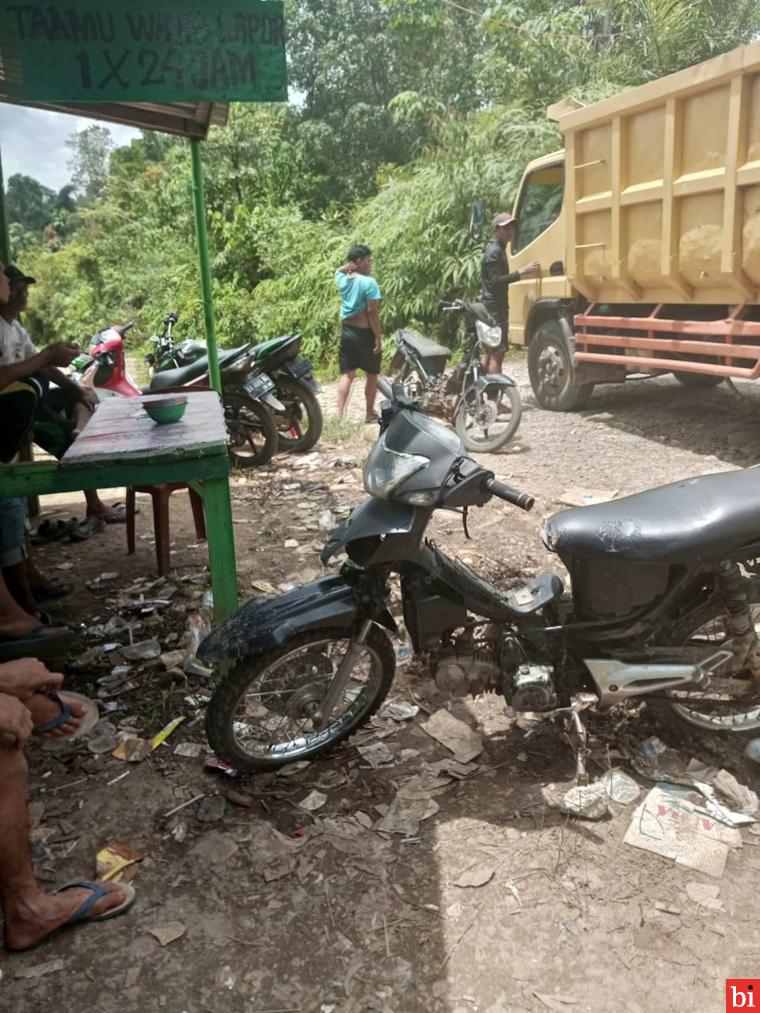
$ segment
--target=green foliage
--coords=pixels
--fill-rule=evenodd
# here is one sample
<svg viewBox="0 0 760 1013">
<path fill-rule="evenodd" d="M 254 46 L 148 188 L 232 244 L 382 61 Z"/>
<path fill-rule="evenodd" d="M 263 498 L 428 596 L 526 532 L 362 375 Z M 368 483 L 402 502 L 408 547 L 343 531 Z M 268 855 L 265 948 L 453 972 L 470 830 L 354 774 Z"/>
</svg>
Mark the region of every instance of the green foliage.
<svg viewBox="0 0 760 1013">
<path fill-rule="evenodd" d="M 470 205 L 482 201 L 487 215 L 511 206 L 526 161 L 562 146 L 560 136 L 545 116 L 546 106 L 570 93 L 587 102 L 684 67 L 758 36 L 760 0 L 493 0 L 481 15 L 470 4 L 440 0 L 287 0 L 291 105 L 233 105 L 227 126 L 212 129 L 204 150 L 217 331 L 222 344 L 237 344 L 295 330 L 304 333 L 304 350 L 330 370 L 338 338 L 338 299 L 333 276 L 352 241 L 371 245 L 381 289 L 384 334 L 404 324 L 432 332 L 439 324 L 439 299 L 477 294 L 483 241 L 470 235 Z M 180 307 L 179 336 L 200 336 L 202 324 L 191 202 L 189 153 L 184 142 L 150 133 L 114 151 L 107 128 L 93 126 L 71 138 L 73 185 L 56 195 L 23 175 L 7 181 L 13 257 L 38 278 L 27 320 L 35 339 L 82 338 L 110 322 L 135 320 L 135 346 L 154 333 L 169 308 Z"/>
</svg>

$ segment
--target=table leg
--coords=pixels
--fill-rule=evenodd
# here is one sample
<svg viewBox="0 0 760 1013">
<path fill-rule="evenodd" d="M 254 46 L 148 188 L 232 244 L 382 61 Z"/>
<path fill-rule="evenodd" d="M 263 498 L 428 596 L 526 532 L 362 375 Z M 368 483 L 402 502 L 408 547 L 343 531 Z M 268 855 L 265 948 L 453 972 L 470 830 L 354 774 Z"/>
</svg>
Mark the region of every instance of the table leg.
<svg viewBox="0 0 760 1013">
<path fill-rule="evenodd" d="M 202 489 L 206 514 L 206 522 L 214 603 L 215 622 L 221 622 L 234 612 L 238 606 L 235 551 L 229 486 L 227 478 L 204 479 Z"/>
</svg>

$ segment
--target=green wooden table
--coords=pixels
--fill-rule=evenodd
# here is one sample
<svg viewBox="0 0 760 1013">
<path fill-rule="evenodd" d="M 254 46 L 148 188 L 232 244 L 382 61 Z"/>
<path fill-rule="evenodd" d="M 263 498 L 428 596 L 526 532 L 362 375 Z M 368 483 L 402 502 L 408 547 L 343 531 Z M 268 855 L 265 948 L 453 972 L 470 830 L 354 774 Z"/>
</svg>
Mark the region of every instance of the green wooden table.
<svg viewBox="0 0 760 1013">
<path fill-rule="evenodd" d="M 110 398 L 102 402 L 81 434 L 59 462 L 49 461 L 0 465 L 0 497 L 24 497 L 82 490 L 178 482 L 184 482 L 196 489 L 204 500 L 216 622 L 221 621 L 233 612 L 238 605 L 234 541 L 230 500 L 227 436 L 222 407 L 217 392 L 188 392 L 188 405 L 182 420 L 175 424 L 157 425 L 143 412 L 142 404 L 156 399 L 161 395 Z"/>
</svg>

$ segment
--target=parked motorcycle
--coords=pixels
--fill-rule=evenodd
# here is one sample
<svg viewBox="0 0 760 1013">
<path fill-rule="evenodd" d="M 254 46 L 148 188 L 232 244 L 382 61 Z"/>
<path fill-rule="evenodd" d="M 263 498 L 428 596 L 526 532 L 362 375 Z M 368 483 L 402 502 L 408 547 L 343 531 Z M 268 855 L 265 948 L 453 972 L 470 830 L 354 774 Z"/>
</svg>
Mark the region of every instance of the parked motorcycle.
<svg viewBox="0 0 760 1013">
<path fill-rule="evenodd" d="M 251 353 L 246 347 L 222 353 L 219 358 L 223 389 L 223 402 L 228 433 L 230 458 L 235 467 L 246 468 L 267 463 L 277 449 L 278 437 L 272 411 L 284 408 L 274 395 L 274 386 L 267 376 L 250 376 Z M 141 389 L 130 375 L 126 363 L 123 338 L 134 325 L 127 323 L 102 329 L 91 340 L 88 355 L 74 362 L 83 383 L 93 387 L 100 397 L 115 396 L 134 396 L 157 393 L 169 387 L 186 386 L 204 386 L 208 384 L 207 362 L 198 361 L 190 367 L 164 371 L 153 376 L 149 386 Z"/>
<path fill-rule="evenodd" d="M 515 712 L 540 712 L 563 720 L 576 750 L 578 780 L 586 779 L 584 710 L 643 701 L 678 730 L 757 736 L 760 726 L 760 649 L 755 625 L 760 615 L 760 525 L 757 514 L 760 468 L 703 476 L 599 505 L 562 511 L 544 522 L 543 540 L 569 570 L 573 589 L 567 593 L 559 576 L 546 572 L 519 589 L 507 590 L 494 585 L 423 537 L 436 509 L 467 511 L 496 498 L 526 511 L 533 507 L 532 497 L 497 480 L 492 473 L 464 454 L 457 434 L 419 413 L 398 384 L 382 414 L 381 433 L 365 464 L 364 484 L 369 496 L 331 535 L 321 557 L 325 563 L 343 549 L 349 556 L 339 573 L 323 577 L 281 595 L 250 601 L 203 640 L 198 654 L 205 663 L 236 660 L 217 686 L 207 713 L 207 732 L 213 751 L 237 770 L 267 770 L 324 753 L 364 724 L 388 694 L 394 676 L 396 623 L 389 609 L 389 578 L 399 574 L 404 623 L 415 652 L 428 652 L 438 687 L 456 695 L 498 692 Z"/>
<path fill-rule="evenodd" d="M 408 397 L 425 413 L 440 417 L 453 423 L 466 449 L 472 452 L 490 452 L 498 450 L 510 440 L 519 426 L 522 410 L 521 397 L 513 379 L 503 374 L 484 374 L 479 356 L 490 352 L 501 343 L 501 330 L 492 324 L 484 308 L 459 300 L 442 304 L 443 310 L 458 317 L 458 326 L 464 329 L 464 357 L 451 373 L 444 372 L 452 350 L 409 329 L 399 329 L 393 336 L 398 350 L 391 364 L 391 371 L 399 370 L 394 381 L 403 385 Z"/>
<path fill-rule="evenodd" d="M 300 355 L 301 335 L 289 334 L 248 347 L 252 357 L 251 372 L 254 376 L 265 375 L 273 381 L 275 397 L 281 402 L 281 408 L 273 410 L 278 436 L 278 449 L 288 452 L 307 452 L 317 443 L 321 435 L 323 422 L 321 408 L 314 392 L 320 391 L 320 385 L 313 375 L 310 360 Z M 151 375 L 166 370 L 191 366 L 206 357 L 206 345 L 200 341 L 188 340 L 175 344 L 171 330 L 178 320 L 178 311 L 174 310 L 164 318 L 164 330 L 162 335 L 151 338 L 154 348 L 145 358 Z"/>
</svg>

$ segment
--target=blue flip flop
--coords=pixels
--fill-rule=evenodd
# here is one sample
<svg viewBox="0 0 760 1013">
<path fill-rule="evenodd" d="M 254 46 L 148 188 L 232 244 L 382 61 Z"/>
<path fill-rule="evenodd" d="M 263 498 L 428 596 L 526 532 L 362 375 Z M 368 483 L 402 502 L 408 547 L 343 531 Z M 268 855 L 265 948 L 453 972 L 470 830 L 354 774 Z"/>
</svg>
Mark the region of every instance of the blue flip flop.
<svg viewBox="0 0 760 1013">
<path fill-rule="evenodd" d="M 59 894 L 71 889 L 78 888 L 92 890 L 92 896 L 85 901 L 69 919 L 43 939 L 31 946 L 20 950 L 10 952 L 27 953 L 45 944 L 67 929 L 79 924 L 109 920 L 127 912 L 135 902 L 136 896 L 134 889 L 129 883 L 119 883 L 126 893 L 124 901 L 120 904 L 101 914 L 94 915 L 89 913 L 100 899 L 107 895 L 107 891 L 101 883 L 87 881 L 79 881 L 66 884 L 55 890 L 54 894 Z"/>
<path fill-rule="evenodd" d="M 99 719 L 99 713 L 96 703 L 81 694 L 65 691 L 65 697 L 82 702 L 86 707 L 86 711 L 80 720 L 80 724 L 75 731 L 68 735 L 60 737 L 60 742 L 67 742 L 84 735 L 92 729 Z M 61 707 L 58 717 L 39 725 L 33 727 L 33 733 L 39 735 L 51 732 L 67 723 L 72 718 L 72 711 L 65 698 L 57 692 L 52 691 L 42 694 Z"/>
</svg>

